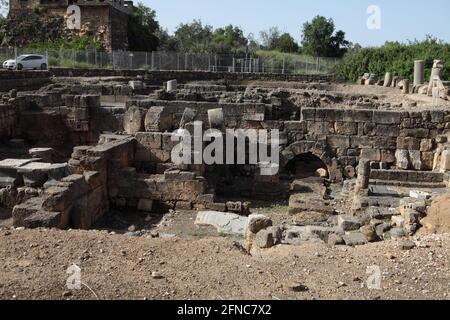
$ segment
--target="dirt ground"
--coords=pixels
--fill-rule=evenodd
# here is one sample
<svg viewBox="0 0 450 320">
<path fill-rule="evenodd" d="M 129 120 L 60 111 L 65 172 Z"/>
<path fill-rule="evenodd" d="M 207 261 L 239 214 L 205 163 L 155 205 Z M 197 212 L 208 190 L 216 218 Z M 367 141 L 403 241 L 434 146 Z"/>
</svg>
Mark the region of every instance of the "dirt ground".
<svg viewBox="0 0 450 320">
<path fill-rule="evenodd" d="M 3 228 L 0 232 L 0 299 L 220 299 L 450 299 L 450 236 L 428 236 L 417 240 L 418 247 L 409 251 L 402 251 L 396 242 L 380 242 L 357 248 L 341 247 L 332 248 L 320 243 L 310 243 L 300 247 L 280 246 L 250 256 L 241 250 L 235 239 L 209 236 L 192 240 L 175 237 L 170 238 L 136 237 L 113 234 L 103 231 L 14 230 Z M 67 268 L 74 263 L 81 268 L 81 290 L 67 290 L 66 283 L 68 277 Z M 367 274 L 367 267 L 379 266 L 381 273 L 381 290 L 369 290 L 365 284 L 371 274 Z M 291 288 L 302 285 L 302 292 L 296 292 Z"/>
</svg>

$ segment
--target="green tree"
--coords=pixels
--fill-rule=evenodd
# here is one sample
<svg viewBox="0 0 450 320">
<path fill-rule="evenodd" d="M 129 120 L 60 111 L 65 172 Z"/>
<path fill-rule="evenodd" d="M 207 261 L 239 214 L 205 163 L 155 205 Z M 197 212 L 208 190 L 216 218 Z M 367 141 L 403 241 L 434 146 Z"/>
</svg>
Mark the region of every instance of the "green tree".
<svg viewBox="0 0 450 320">
<path fill-rule="evenodd" d="M 280 37 L 277 42 L 276 49 L 282 52 L 287 53 L 293 53 L 298 52 L 299 48 L 299 47 L 297 43 L 293 37 L 288 33 L 283 33 Z"/>
<path fill-rule="evenodd" d="M 209 25 L 203 25 L 201 20 L 194 20 L 192 23 L 180 24 L 175 32 L 175 37 L 179 44 L 179 49 L 183 51 L 198 52 L 205 52 L 209 51 L 212 39 L 213 31 L 213 27 Z"/>
<path fill-rule="evenodd" d="M 128 32 L 129 50 L 134 51 L 152 51 L 156 50 L 159 44 L 159 39 L 155 34 L 159 31 L 159 24 L 156 18 L 156 12 L 142 3 L 138 3 L 135 10 L 134 14 L 130 18 L 128 24 Z"/>
<path fill-rule="evenodd" d="M 219 28 L 214 31 L 212 37 L 212 42 L 214 46 L 214 51 L 221 53 L 228 53 L 232 51 L 237 52 L 237 50 L 247 47 L 248 41 L 246 37 L 245 37 L 242 29 L 233 25 L 229 25 L 223 28 Z"/>
<path fill-rule="evenodd" d="M 6 22 L 5 16 L 4 18 L 1 14 L 0 16 L 0 45 L 2 44 L 4 36 L 4 29 L 3 29 Z"/>
<path fill-rule="evenodd" d="M 303 26 L 303 41 L 302 39 L 303 52 L 318 57 L 342 57 L 345 53 L 349 42 L 345 38 L 345 33 L 340 30 L 335 33 L 335 25 L 333 19 L 328 19 L 322 16 L 317 16 L 310 22 L 306 22 Z"/>
<path fill-rule="evenodd" d="M 272 28 L 260 32 L 260 35 L 262 46 L 265 50 L 276 50 L 278 45 L 278 42 L 281 36 L 281 33 L 278 27 L 272 27 Z"/>
<path fill-rule="evenodd" d="M 159 45 L 158 50 L 163 51 L 170 52 L 174 52 L 179 51 L 179 43 L 176 37 L 169 35 L 168 30 L 166 29 L 159 28 L 157 32 L 154 34 L 158 37 L 159 41 Z"/>
</svg>

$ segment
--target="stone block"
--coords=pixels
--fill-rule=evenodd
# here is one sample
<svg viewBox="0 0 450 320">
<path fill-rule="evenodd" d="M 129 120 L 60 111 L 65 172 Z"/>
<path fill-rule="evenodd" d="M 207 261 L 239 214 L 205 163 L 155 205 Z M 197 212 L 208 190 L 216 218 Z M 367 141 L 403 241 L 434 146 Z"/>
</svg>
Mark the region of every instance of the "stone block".
<svg viewBox="0 0 450 320">
<path fill-rule="evenodd" d="M 224 117 L 224 113 L 222 108 L 216 108 L 218 109 L 214 109 L 208 110 L 208 119 L 210 127 L 210 128 L 221 129 L 224 127 L 224 122 L 225 118 Z"/>
<path fill-rule="evenodd" d="M 421 144 L 421 140 L 416 138 L 410 137 L 398 137 L 397 140 L 397 147 L 398 149 L 409 150 L 420 150 Z"/>
<path fill-rule="evenodd" d="M 338 216 L 338 227 L 345 231 L 352 231 L 360 229 L 361 225 L 360 220 L 355 217 L 347 215 L 342 215 Z"/>
<path fill-rule="evenodd" d="M 365 159 L 373 161 L 381 161 L 381 154 L 380 149 L 362 149 L 361 152 L 361 159 Z"/>
<path fill-rule="evenodd" d="M 327 137 L 327 141 L 328 145 L 332 148 L 340 148 L 345 149 L 350 147 L 350 139 L 348 136 L 330 135 L 328 136 Z"/>
<path fill-rule="evenodd" d="M 352 232 L 354 233 L 347 234 L 343 236 L 343 239 L 346 245 L 349 246 L 353 246 L 351 247 L 365 245 L 368 243 L 368 239 L 367 238 L 363 233 L 359 232 Z"/>
<path fill-rule="evenodd" d="M 144 121 L 141 111 L 138 107 L 130 107 L 132 108 L 128 109 L 124 115 L 123 119 L 123 123 L 124 131 L 128 134 L 134 134 L 138 132 L 141 132 L 143 127 Z"/>
<path fill-rule="evenodd" d="M 339 135 L 347 135 L 351 136 L 353 135 L 357 135 L 358 131 L 358 128 L 357 123 L 351 122 L 335 122 L 335 133 Z"/>
<path fill-rule="evenodd" d="M 379 124 L 400 124 L 401 122 L 401 113 L 397 112 L 389 111 L 375 111 L 373 114 L 373 122 Z"/>
<path fill-rule="evenodd" d="M 228 234 L 240 235 L 244 236 L 246 228 L 248 222 L 248 218 L 244 217 L 234 214 L 227 213 L 214 211 L 202 211 L 198 213 L 195 224 L 199 226 L 212 226 L 216 228 L 219 233 Z"/>
<path fill-rule="evenodd" d="M 144 125 L 145 123 L 145 132 L 163 132 L 170 131 L 173 127 L 173 117 L 171 113 L 168 108 L 164 107 L 151 107 L 147 112 L 145 118 Z"/>
<path fill-rule="evenodd" d="M 160 133 L 146 132 L 140 132 L 135 135 L 136 141 L 137 139 L 138 146 L 141 146 L 147 149 L 162 149 L 162 134 Z"/>
</svg>

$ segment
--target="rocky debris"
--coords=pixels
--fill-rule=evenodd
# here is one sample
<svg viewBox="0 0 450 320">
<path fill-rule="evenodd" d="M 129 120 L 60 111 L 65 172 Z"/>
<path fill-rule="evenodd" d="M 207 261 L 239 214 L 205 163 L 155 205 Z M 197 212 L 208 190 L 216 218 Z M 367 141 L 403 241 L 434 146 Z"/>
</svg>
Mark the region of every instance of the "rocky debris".
<svg viewBox="0 0 450 320">
<path fill-rule="evenodd" d="M 360 229 L 361 225 L 359 219 L 353 216 L 345 215 L 342 215 L 338 216 L 338 227 L 345 231 L 354 231 Z"/>
<path fill-rule="evenodd" d="M 438 233 L 450 233 L 450 194 L 446 194 L 435 198 L 426 212 L 426 217 L 419 221 L 422 226 L 423 224 L 423 232 L 427 234 Z"/>
<path fill-rule="evenodd" d="M 256 238 L 255 240 L 256 244 L 259 248 L 264 249 L 270 248 L 281 243 L 282 235 L 282 231 L 280 227 L 276 226 L 277 227 L 270 227 L 266 229 L 260 231 L 256 234 Z"/>
<path fill-rule="evenodd" d="M 341 245 L 345 245 L 345 242 L 342 236 L 335 234 L 330 234 L 328 238 L 328 245 L 333 246 Z"/>
<path fill-rule="evenodd" d="M 416 246 L 415 242 L 414 242 L 410 240 L 404 240 L 399 243 L 399 248 L 404 251 L 406 251 L 414 249 Z"/>
<path fill-rule="evenodd" d="M 374 242 L 378 240 L 378 236 L 376 232 L 376 228 L 374 226 L 370 225 L 367 225 L 360 228 L 360 232 L 366 237 L 368 242 Z"/>
<path fill-rule="evenodd" d="M 351 246 L 353 247 L 355 246 L 366 245 L 368 242 L 367 238 L 363 233 L 359 232 L 354 232 L 343 235 L 343 239 L 344 241 L 347 246 Z"/>
<path fill-rule="evenodd" d="M 279 243 L 281 239 L 281 229 L 276 227 L 272 227 L 273 223 L 271 219 L 263 215 L 257 214 L 251 214 L 247 219 L 247 223 L 245 229 L 245 243 L 246 249 L 249 253 L 256 246 L 260 248 L 269 248 Z"/>
<path fill-rule="evenodd" d="M 335 227 L 306 226 L 302 227 L 293 226 L 286 229 L 283 234 L 283 243 L 293 245 L 301 245 L 308 241 L 313 241 L 328 242 L 329 237 L 334 234 L 343 235 L 344 233 L 342 229 Z"/>
<path fill-rule="evenodd" d="M 251 233 L 256 234 L 260 231 L 268 228 L 272 226 L 273 223 L 271 219 L 263 215 L 259 214 L 253 214 L 248 217 L 247 223 L 246 230 Z"/>
</svg>

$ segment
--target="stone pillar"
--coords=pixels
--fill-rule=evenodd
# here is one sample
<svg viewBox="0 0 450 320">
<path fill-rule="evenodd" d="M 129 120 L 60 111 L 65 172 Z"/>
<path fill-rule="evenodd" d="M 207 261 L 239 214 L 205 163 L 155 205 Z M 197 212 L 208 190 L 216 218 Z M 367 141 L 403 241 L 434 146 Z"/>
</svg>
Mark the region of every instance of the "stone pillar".
<svg viewBox="0 0 450 320">
<path fill-rule="evenodd" d="M 414 86 L 418 86 L 424 84 L 425 80 L 424 75 L 425 62 L 422 60 L 416 60 L 414 64 Z"/>
<path fill-rule="evenodd" d="M 405 94 L 409 94 L 410 90 L 410 80 L 406 79 L 404 81 L 403 79 L 403 84 L 402 93 Z"/>
<path fill-rule="evenodd" d="M 370 178 L 370 173 L 371 169 L 370 164 L 370 160 L 365 159 L 361 159 L 358 166 L 357 171 L 358 172 L 356 184 L 356 188 L 355 190 L 357 194 L 361 191 L 368 190 L 369 186 Z"/>
<path fill-rule="evenodd" d="M 168 92 L 172 92 L 177 90 L 177 80 L 171 80 L 167 82 L 166 87 L 166 91 Z"/>
<path fill-rule="evenodd" d="M 392 77 L 391 72 L 390 74 L 389 72 L 385 74 L 385 77 L 383 85 L 385 87 L 390 87 L 392 82 Z"/>
</svg>

